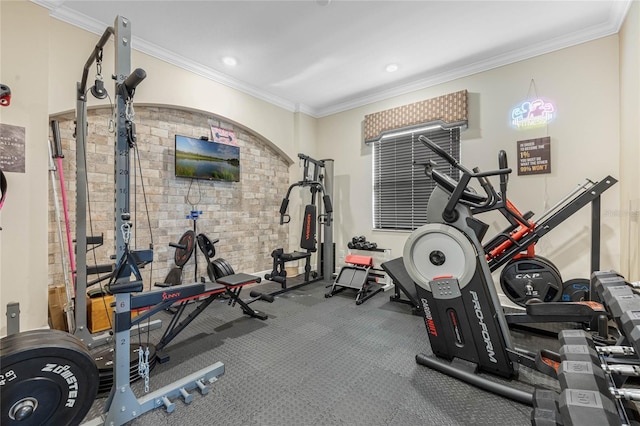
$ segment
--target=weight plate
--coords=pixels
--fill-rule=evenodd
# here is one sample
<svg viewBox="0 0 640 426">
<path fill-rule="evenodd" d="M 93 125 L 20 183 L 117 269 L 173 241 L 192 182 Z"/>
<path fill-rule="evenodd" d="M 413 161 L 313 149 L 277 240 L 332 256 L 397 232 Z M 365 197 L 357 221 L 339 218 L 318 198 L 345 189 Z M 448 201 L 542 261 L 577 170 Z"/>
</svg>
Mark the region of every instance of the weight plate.
<svg viewBox="0 0 640 426">
<path fill-rule="evenodd" d="M 233 268 L 230 263 L 223 259 L 222 259 L 224 262 L 227 269 L 228 275 L 234 275 L 235 273 L 234 269 Z"/>
<path fill-rule="evenodd" d="M 99 370 L 99 384 L 98 393 L 108 392 L 111 388 L 113 384 L 113 375 L 114 353 L 113 348 L 108 347 L 93 353 L 93 357 Z M 130 384 L 140 379 L 138 370 L 139 358 L 138 352 L 141 345 L 132 343 L 130 346 Z M 155 345 L 149 343 L 149 371 L 153 370 L 157 362 Z"/>
<path fill-rule="evenodd" d="M 182 282 L 182 268 L 180 267 L 173 267 L 169 272 L 166 277 L 164 281 L 165 284 L 176 285 L 180 285 Z"/>
<path fill-rule="evenodd" d="M 532 256 L 536 259 L 541 261 L 551 267 L 556 271 L 558 275 L 561 275 L 560 271 L 554 263 L 548 259 L 542 256 L 538 255 L 536 255 Z"/>
<path fill-rule="evenodd" d="M 555 302 L 561 300 L 563 293 L 563 286 L 562 279 L 556 267 L 548 260 L 539 256 L 534 256 L 533 258 L 515 259 L 507 263 L 503 269 L 500 276 L 500 284 L 505 295 L 516 304 L 523 306 L 531 299 L 538 299 L 544 302 Z"/>
<path fill-rule="evenodd" d="M 222 260 L 224 263 L 228 273 L 228 275 L 234 275 L 235 273 L 234 269 L 233 268 L 230 263 L 223 259 Z"/>
<path fill-rule="evenodd" d="M 0 424 L 9 426 L 28 425 L 77 425 L 84 419 L 95 398 L 99 383 L 99 373 L 94 361 L 81 341 L 67 333 L 55 330 L 33 330 L 8 336 L 0 340 L 0 361 L 1 411 Z"/>
<path fill-rule="evenodd" d="M 207 266 L 207 273 L 209 278 L 211 282 L 216 282 L 216 275 L 215 268 L 213 264 L 214 263 L 208 263 Z"/>
<path fill-rule="evenodd" d="M 462 289 L 467 285 L 475 272 L 476 260 L 476 251 L 472 244 L 464 234 L 452 226 L 434 223 L 423 226 L 415 230 L 409 237 L 404 245 L 403 256 L 405 266 L 409 274 L 415 283 L 430 292 L 430 282 L 434 277 L 443 276 L 452 276 L 458 280 Z"/>
<path fill-rule="evenodd" d="M 197 242 L 199 247 L 202 252 L 208 259 L 212 259 L 216 255 L 215 246 L 208 237 L 204 234 L 201 233 L 197 235 Z"/>
<path fill-rule="evenodd" d="M 231 275 L 235 273 L 233 269 L 229 263 L 225 259 L 219 258 L 213 261 L 212 263 L 214 270 L 216 278 L 219 278 Z"/>
<path fill-rule="evenodd" d="M 176 266 L 180 267 L 185 265 L 188 261 L 193 253 L 195 240 L 195 233 L 191 230 L 187 230 L 181 237 L 178 244 L 185 247 L 185 249 L 177 248 L 175 252 L 174 259 Z"/>
<path fill-rule="evenodd" d="M 563 283 L 563 287 L 564 287 L 561 301 L 573 302 L 588 301 L 590 292 L 590 279 L 582 279 L 572 279 L 567 281 Z"/>
</svg>

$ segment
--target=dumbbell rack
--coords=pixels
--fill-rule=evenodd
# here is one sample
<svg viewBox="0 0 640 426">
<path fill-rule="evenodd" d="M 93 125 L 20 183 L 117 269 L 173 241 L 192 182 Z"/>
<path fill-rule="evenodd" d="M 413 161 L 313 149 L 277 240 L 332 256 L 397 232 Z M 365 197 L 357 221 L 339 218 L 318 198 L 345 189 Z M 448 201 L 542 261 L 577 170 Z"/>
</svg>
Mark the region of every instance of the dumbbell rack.
<svg viewBox="0 0 640 426">
<path fill-rule="evenodd" d="M 622 277 L 613 272 L 593 272 L 591 280 L 592 300 L 601 300 L 622 334 L 615 346 L 598 346 L 589 334 L 582 330 L 564 330 L 559 334 L 561 363 L 557 369 L 561 392 L 538 389 L 534 392 L 533 403 L 532 424 L 541 426 L 557 424 L 570 425 L 625 425 L 638 418 L 638 412 L 633 402 L 640 401 L 640 389 L 628 386 L 627 379 L 631 377 L 640 378 L 640 297 Z"/>
</svg>

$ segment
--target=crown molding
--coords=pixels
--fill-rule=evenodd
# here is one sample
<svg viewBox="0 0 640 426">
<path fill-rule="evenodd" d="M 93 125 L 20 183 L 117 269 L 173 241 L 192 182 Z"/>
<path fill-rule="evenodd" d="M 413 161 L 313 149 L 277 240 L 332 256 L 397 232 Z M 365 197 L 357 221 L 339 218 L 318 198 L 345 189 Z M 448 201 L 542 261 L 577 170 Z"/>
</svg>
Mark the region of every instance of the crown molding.
<svg viewBox="0 0 640 426">
<path fill-rule="evenodd" d="M 314 110 L 315 116 L 319 118 L 338 113 L 420 90 L 485 71 L 514 63 L 608 36 L 618 33 L 633 0 L 624 1 L 616 1 L 612 15 L 606 23 L 582 29 L 582 30 L 534 45 L 526 49 L 516 49 L 478 61 L 467 63 L 453 69 L 438 73 L 384 90 L 367 93 L 361 96 L 349 99 L 331 106 Z"/>
<path fill-rule="evenodd" d="M 237 90 L 292 112 L 296 112 L 300 109 L 295 103 L 269 93 L 228 76 L 180 55 L 135 36 L 131 36 L 131 44 L 132 48 L 155 58 L 171 64 L 200 76 Z M 74 26 L 98 35 L 103 34 L 105 28 L 112 24 L 107 24 L 61 5 L 65 0 L 31 0 L 32 2 L 50 10 L 50 16 Z M 306 111 L 313 111 L 305 107 L 301 107 Z"/>
<path fill-rule="evenodd" d="M 364 92 L 326 107 L 316 107 L 295 103 L 272 94 L 262 89 L 252 86 L 191 60 L 134 36 L 132 38 L 132 45 L 134 49 L 193 73 L 292 112 L 300 112 L 315 118 L 320 118 L 426 88 L 545 54 L 618 33 L 628 12 L 633 0 L 612 1 L 611 13 L 607 22 L 599 25 L 585 28 L 579 31 L 537 44 L 525 49 L 518 48 L 489 58 L 460 65 L 451 70 L 440 72 L 387 89 Z M 65 7 L 64 0 L 31 0 L 32 2 L 50 10 L 50 16 L 90 32 L 100 35 L 108 25 Z"/>
</svg>

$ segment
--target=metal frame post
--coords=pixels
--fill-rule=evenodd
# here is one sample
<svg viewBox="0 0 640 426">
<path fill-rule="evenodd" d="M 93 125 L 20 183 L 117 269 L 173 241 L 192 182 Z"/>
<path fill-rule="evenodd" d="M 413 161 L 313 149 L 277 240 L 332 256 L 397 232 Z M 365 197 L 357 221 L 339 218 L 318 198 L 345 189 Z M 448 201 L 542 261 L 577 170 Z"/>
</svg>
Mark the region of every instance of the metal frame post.
<svg viewBox="0 0 640 426">
<path fill-rule="evenodd" d="M 323 228 L 323 267 L 322 269 L 323 279 L 330 282 L 332 281 L 335 267 L 334 262 L 333 226 L 333 212 L 327 214 L 327 218 Z M 333 196 L 334 176 L 334 159 L 326 159 L 322 160 L 324 167 L 324 194 L 329 196 L 333 205 L 334 198 Z M 323 207 L 324 210 L 324 203 L 320 203 Z M 335 213 L 335 205 L 333 210 Z"/>
<path fill-rule="evenodd" d="M 129 200 L 130 178 L 130 166 L 129 147 L 126 128 L 127 112 L 126 100 L 124 99 L 121 87 L 125 80 L 129 76 L 131 67 L 130 53 L 131 39 L 131 32 L 130 23 L 127 18 L 117 16 L 114 25 L 115 33 L 116 109 L 116 139 L 114 157 L 114 168 L 115 198 L 114 202 L 116 259 L 121 259 L 125 251 L 124 237 L 121 231 L 121 227 L 124 222 L 122 215 L 130 212 Z"/>
</svg>

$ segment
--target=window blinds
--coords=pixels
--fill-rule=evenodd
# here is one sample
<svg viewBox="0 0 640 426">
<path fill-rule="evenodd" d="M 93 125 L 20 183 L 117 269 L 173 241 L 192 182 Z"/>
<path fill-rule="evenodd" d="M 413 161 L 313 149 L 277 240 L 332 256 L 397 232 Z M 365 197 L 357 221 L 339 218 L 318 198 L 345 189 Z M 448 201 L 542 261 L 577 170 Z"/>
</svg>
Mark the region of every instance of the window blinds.
<svg viewBox="0 0 640 426">
<path fill-rule="evenodd" d="M 417 138 L 424 134 L 459 161 L 460 155 L 460 128 L 438 129 L 385 138 L 373 144 L 373 221 L 375 229 L 388 230 L 413 230 L 426 223 L 426 210 L 428 199 L 435 185 L 431 178 L 425 175 L 423 164 L 433 159 L 436 163 L 436 169 L 458 180 L 453 167 L 436 155 Z"/>
</svg>

